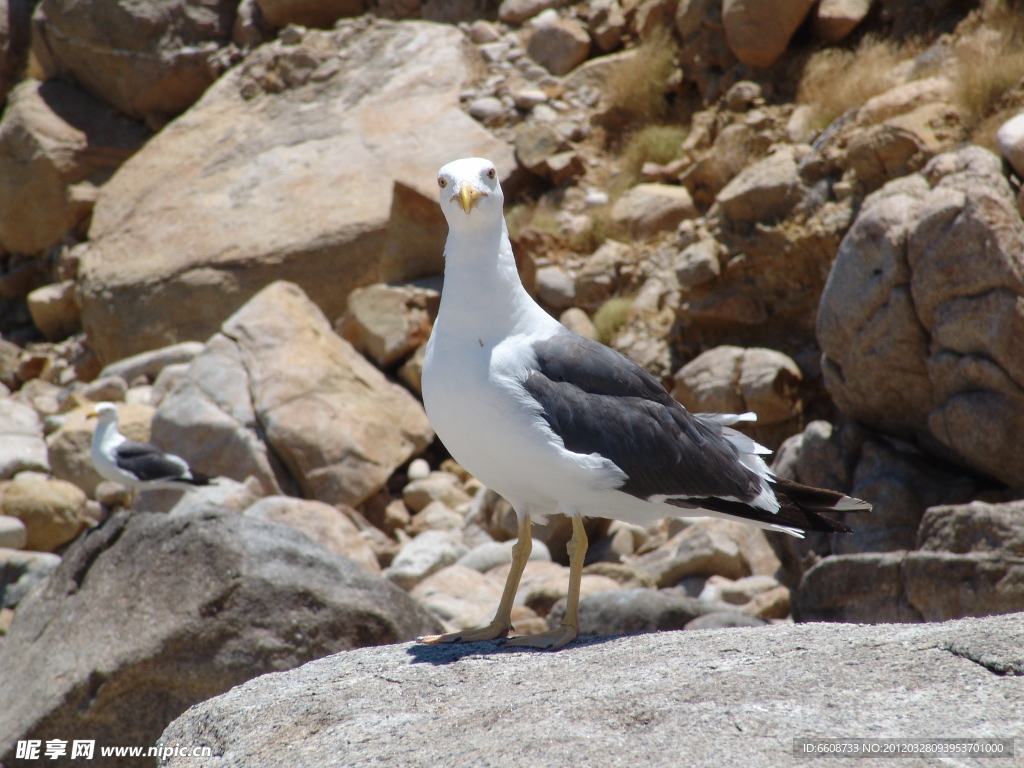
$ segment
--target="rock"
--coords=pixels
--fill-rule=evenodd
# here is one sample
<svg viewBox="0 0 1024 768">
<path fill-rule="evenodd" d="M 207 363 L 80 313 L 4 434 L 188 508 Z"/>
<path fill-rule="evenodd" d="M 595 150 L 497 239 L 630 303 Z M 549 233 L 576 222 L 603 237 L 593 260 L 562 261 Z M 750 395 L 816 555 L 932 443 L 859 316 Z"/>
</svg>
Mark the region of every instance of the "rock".
<svg viewBox="0 0 1024 768">
<path fill-rule="evenodd" d="M 0 480 L 8 480 L 23 471 L 32 471 L 49 473 L 50 468 L 41 420 L 33 408 L 11 399 L 3 398 L 0 402 Z"/>
<path fill-rule="evenodd" d="M 936 506 L 927 510 L 920 524 L 916 549 L 924 551 L 937 551 L 958 554 L 999 551 L 1012 555 L 1024 555 L 1024 502 L 1020 501 L 995 504 L 976 501 L 969 504 Z"/>
<path fill-rule="evenodd" d="M 440 302 L 440 295 L 437 291 L 411 286 L 394 286 L 378 284 L 354 290 L 350 293 L 346 312 L 336 324 L 337 333 L 350 342 L 358 351 L 374 360 L 382 368 L 388 368 L 400 362 L 428 339 Z"/>
<path fill-rule="evenodd" d="M 367 2 L 362 0 L 292 0 L 257 0 L 264 19 L 271 26 L 281 28 L 290 24 L 313 28 L 330 29 L 338 19 L 362 15 L 367 9 Z"/>
<path fill-rule="evenodd" d="M 165 450 L 185 459 L 191 467 L 211 477 L 228 477 L 240 482 L 250 476 L 254 476 L 267 496 L 297 491 L 295 482 L 274 451 L 266 445 L 264 427 L 258 422 L 250 388 L 250 377 L 238 344 L 223 334 L 215 334 L 203 351 L 189 364 L 172 389 L 161 398 L 152 425 L 153 440 Z M 173 368 L 172 364 L 164 368 L 158 381 Z"/>
<path fill-rule="evenodd" d="M 223 324 L 223 333 L 237 344 L 248 373 L 256 417 L 265 432 L 267 442 L 295 478 L 305 496 L 333 504 L 357 505 L 381 489 L 394 470 L 428 445 L 434 436 L 421 405 L 402 387 L 392 383 L 342 339 L 334 334 L 322 312 L 293 284 L 278 281 L 265 288 Z"/>
<path fill-rule="evenodd" d="M 894 181 L 866 198 L 856 221 L 843 240 L 821 299 L 817 319 L 817 337 L 823 353 L 822 371 L 825 384 L 841 412 L 884 432 L 918 438 L 928 446 L 1018 488 L 1024 488 L 1024 465 L 1016 448 L 1016 435 L 1024 434 L 1024 372 L 1017 354 L 1021 313 L 1024 228 L 997 158 L 981 148 L 970 147 L 934 158 L 923 173 Z"/>
<path fill-rule="evenodd" d="M 87 9 L 71 0 L 43 0 L 33 19 L 33 52 L 48 78 L 62 77 L 77 82 L 97 97 L 131 117 L 163 120 L 184 112 L 217 77 L 209 62 L 210 57 L 231 39 L 236 3 L 220 0 L 203 6 L 201 13 L 184 0 L 175 0 L 172 4 L 149 2 L 131 3 L 120 0 L 108 0 L 99 8 Z"/>
<path fill-rule="evenodd" d="M 597 340 L 597 332 L 593 322 L 584 310 L 577 307 L 571 307 L 560 314 L 559 321 L 570 330 L 586 338 L 593 340 Z"/>
<path fill-rule="evenodd" d="M 501 35 L 493 23 L 482 19 L 478 19 L 471 24 L 468 33 L 471 40 L 477 45 L 496 42 L 500 39 Z"/>
<path fill-rule="evenodd" d="M 795 620 L 868 623 L 911 623 L 923 621 L 920 611 L 909 603 L 900 574 L 906 552 L 895 552 L 840 555 L 824 558 L 805 573 L 799 588 L 793 597 L 793 615 Z"/>
<path fill-rule="evenodd" d="M 942 552 L 912 552 L 907 554 L 900 570 L 908 601 L 918 610 L 925 621 L 946 621 L 967 616 L 982 616 L 1007 613 L 1021 613 L 1024 609 L 1024 563 L 1019 557 L 981 552 L 958 554 Z"/>
<path fill-rule="evenodd" d="M 617 0 L 590 0 L 587 5 L 586 15 L 588 24 L 588 28 L 592 41 L 601 51 L 608 53 L 618 47 L 626 27 L 626 19 L 621 6 Z"/>
<path fill-rule="evenodd" d="M 427 577 L 445 567 L 456 563 L 468 550 L 455 536 L 448 532 L 428 530 L 418 535 L 405 545 L 392 562 L 391 566 L 383 571 L 384 577 L 403 589 L 410 590 Z"/>
<path fill-rule="evenodd" d="M 813 0 L 722 0 L 722 22 L 729 47 L 740 61 L 751 66 L 762 68 L 771 67 L 785 51 L 790 39 L 814 4 Z"/>
<path fill-rule="evenodd" d="M 552 174 L 551 159 L 569 150 L 571 146 L 563 135 L 552 124 L 528 120 L 515 128 L 515 151 L 519 164 L 530 172 L 549 179 Z"/>
<path fill-rule="evenodd" d="M 413 513 L 417 513 L 433 502 L 440 501 L 453 509 L 467 503 L 472 499 L 462 489 L 457 477 L 451 473 L 438 471 L 430 473 L 428 477 L 410 482 L 405 487 L 402 493 L 403 501 L 408 509 Z"/>
<path fill-rule="evenodd" d="M 262 499 L 245 509 L 244 516 L 288 525 L 318 544 L 357 563 L 371 573 L 379 574 L 381 569 L 369 544 L 360 534 L 356 526 L 343 511 L 321 502 L 281 496 L 270 496 Z"/>
<path fill-rule="evenodd" d="M 10 609 L 16 607 L 35 585 L 42 581 L 58 567 L 62 560 L 60 556 L 51 553 L 22 551 L 11 549 L 0 549 L 0 606 Z"/>
<path fill-rule="evenodd" d="M 21 382 L 17 377 L 16 373 L 21 355 L 23 350 L 18 346 L 0 338 L 0 383 L 10 389 L 17 389 Z"/>
<path fill-rule="evenodd" d="M 715 575 L 708 578 L 704 588 L 699 595 L 700 599 L 712 601 L 724 602 L 734 605 L 744 605 L 760 594 L 778 587 L 779 583 L 772 577 L 764 575 L 746 577 L 735 581 Z"/>
<path fill-rule="evenodd" d="M 556 311 L 561 311 L 575 304 L 576 294 L 575 281 L 572 276 L 557 264 L 538 268 L 536 278 L 536 290 L 538 299 Z"/>
<path fill-rule="evenodd" d="M 131 356 L 105 366 L 99 373 L 99 377 L 118 376 L 131 383 L 142 375 L 154 382 L 165 367 L 190 363 L 205 351 L 206 345 L 201 342 L 192 341 L 179 343 Z"/>
<path fill-rule="evenodd" d="M 608 591 L 583 597 L 580 601 L 580 626 L 582 635 L 619 635 L 682 629 L 694 619 L 716 609 L 721 609 L 721 605 L 679 595 L 670 590 L 629 589 L 618 591 Z M 548 617 L 549 626 L 557 627 L 564 616 L 564 603 L 552 610 Z"/>
<path fill-rule="evenodd" d="M 527 45 L 527 52 L 532 59 L 556 76 L 565 76 L 585 61 L 590 53 L 590 36 L 584 26 L 571 18 L 540 26 L 533 32 Z"/>
<path fill-rule="evenodd" d="M 144 127 L 125 118 L 68 82 L 53 80 L 45 83 L 29 78 L 10 91 L 0 125 L 0 245 L 11 252 L 36 253 L 54 245 L 86 219 L 96 200 L 96 185 L 103 183 L 114 169 L 141 146 L 148 134 Z"/>
<path fill-rule="evenodd" d="M 1019 176 L 1024 176 L 1024 113 L 1020 113 L 1002 124 L 996 134 L 996 141 L 1001 154 L 1010 164 Z"/>
<path fill-rule="evenodd" d="M 731 180 L 716 196 L 716 202 L 726 216 L 734 223 L 744 222 L 748 223 L 776 221 L 786 216 L 799 199 L 802 190 L 798 173 L 798 162 L 806 147 L 799 148 L 788 144 L 778 149 L 771 155 L 747 167 Z"/>
<path fill-rule="evenodd" d="M 30 41 L 30 20 L 35 4 L 30 0 L 18 0 L 0 7 L 0 100 L 4 99 L 9 91 L 23 75 Z"/>
<path fill-rule="evenodd" d="M 404 641 L 441 627 L 407 595 L 343 557 L 314 544 L 290 527 L 229 513 L 172 518 L 163 515 L 119 513 L 72 548 L 44 587 L 22 602 L 0 653 L 0 668 L 7 670 L 0 685 L 3 699 L 16 704 L 0 713 L 0 750 L 6 763 L 17 739 L 39 738 L 46 728 L 105 741 L 123 738 L 142 744 L 153 743 L 169 720 L 192 705 L 263 673 L 291 668 L 322 656 L 363 645 Z"/>
<path fill-rule="evenodd" d="M 512 547 L 516 544 L 515 539 L 504 542 L 486 542 L 477 546 L 465 554 L 455 564 L 459 566 L 469 568 L 482 572 L 486 572 L 494 568 L 511 563 L 512 559 Z M 551 557 L 546 545 L 541 541 L 533 539 L 529 561 L 550 561 Z"/>
<path fill-rule="evenodd" d="M 724 97 L 723 103 L 726 108 L 735 112 L 743 112 L 749 109 L 757 103 L 763 104 L 763 92 L 760 84 L 746 80 L 737 82 L 729 88 Z"/>
<path fill-rule="evenodd" d="M 791 597 L 790 590 L 784 586 L 777 586 L 771 589 L 758 593 L 743 607 L 745 613 L 763 620 L 783 619 L 789 616 L 791 609 Z"/>
<path fill-rule="evenodd" d="M 23 386 L 11 396 L 11 400 L 33 407 L 38 414 L 44 418 L 57 413 L 62 410 L 62 399 L 63 389 L 40 378 L 26 378 Z M 31 376 L 30 369 L 42 359 L 42 367 L 47 371 L 51 366 L 52 358 L 45 356 L 36 357 L 27 352 L 22 358 L 18 368 L 18 378 Z"/>
<path fill-rule="evenodd" d="M 44 475 L 33 472 L 22 472 L 6 488 L 1 499 L 3 515 L 20 519 L 28 533 L 25 548 L 34 551 L 51 552 L 77 537 L 86 527 L 86 496 L 80 489 L 65 481 L 48 478 Z"/>
<path fill-rule="evenodd" d="M 398 377 L 404 383 L 417 395 L 421 395 L 422 373 L 426 350 L 426 344 L 422 344 L 402 365 L 398 371 Z"/>
<path fill-rule="evenodd" d="M 567 653 L 523 653 L 489 644 L 385 647 L 340 654 L 283 674 L 262 677 L 192 709 L 169 727 L 159 745 L 200 744 L 216 732 L 224 766 L 269 767 L 282 750 L 330 755 L 344 750 L 351 760 L 365 764 L 393 760 L 392 726 L 379 717 L 384 709 L 400 719 L 410 746 L 402 748 L 402 759 L 410 768 L 454 764 L 465 752 L 515 755 L 528 765 L 553 766 L 552 749 L 563 751 L 581 764 L 685 765 L 700 768 L 725 764 L 777 765 L 778 738 L 791 750 L 793 733 L 804 733 L 807 714 L 788 704 L 797 688 L 805 705 L 856 732 L 1012 733 L 1019 717 L 1006 703 L 1005 688 L 1016 696 L 1022 664 L 1020 619 L 1016 616 L 942 624 L 901 627 L 810 625 L 694 633 L 667 633 L 578 641 Z M 505 713 L 514 699 L 517 712 L 498 730 L 479 720 L 480 713 Z M 712 739 L 695 735 L 691 722 L 703 717 L 717 733 Z M 913 708 L 890 694 L 895 686 L 914 691 Z M 164 760 L 167 768 L 195 765 L 195 758 L 172 756 Z M 769 739 L 750 741 L 748 727 L 760 727 Z M 337 726 L 310 733 L 310 722 L 334 722 Z M 535 730 L 540 721 L 551 723 L 546 734 Z M 381 677 L 400 682 L 382 688 Z M 522 697 L 524 684 L 538 690 Z M 628 681 L 613 670 L 629 670 Z M 948 706 L 954 697 L 964 708 Z M 715 756 L 706 754 L 713 740 Z"/>
<path fill-rule="evenodd" d="M 474 118 L 488 126 L 499 125 L 505 120 L 507 109 L 506 105 L 499 99 L 491 96 L 475 99 L 470 102 L 467 108 L 468 113 Z"/>
<path fill-rule="evenodd" d="M 800 393 L 802 375 L 795 362 L 782 353 L 767 349 L 720 346 L 703 353 L 679 370 L 674 376 L 673 397 L 694 413 L 743 413 L 752 410 L 758 417 L 757 425 L 774 425 L 793 420 L 803 412 L 803 403 Z"/>
<path fill-rule="evenodd" d="M 856 116 L 856 124 L 863 127 L 880 124 L 892 118 L 907 114 L 923 106 L 937 102 L 950 102 L 953 97 L 953 84 L 947 77 L 939 76 L 911 81 L 898 85 L 868 100 L 859 109 Z"/>
<path fill-rule="evenodd" d="M 412 516 L 408 531 L 413 536 L 428 530 L 434 530 L 449 531 L 457 534 L 462 531 L 465 523 L 464 516 L 441 501 L 432 501 L 422 509 Z"/>
<path fill-rule="evenodd" d="M 815 10 L 811 24 L 811 28 L 814 35 L 828 43 L 835 44 L 844 39 L 867 15 L 871 6 L 871 0 L 822 0 Z"/>
<path fill-rule="evenodd" d="M 241 483 L 222 477 L 213 479 L 208 485 L 197 487 L 183 494 L 168 510 L 168 516 L 186 516 L 211 510 L 220 512 L 229 511 L 240 513 L 257 503 L 260 498 L 258 484 L 252 481 L 248 484 Z M 143 511 L 162 511 L 168 506 L 160 505 L 153 509 L 146 509 Z"/>
<path fill-rule="evenodd" d="M 50 465 L 54 476 L 78 486 L 90 499 L 94 497 L 96 486 L 104 480 L 94 468 L 89 453 L 96 420 L 86 418 L 94 407 L 90 405 L 75 409 L 67 414 L 66 421 L 58 430 L 47 436 L 46 441 Z M 150 427 L 155 410 L 150 406 L 118 404 L 119 431 L 130 439 L 139 442 L 150 442 Z"/>
<path fill-rule="evenodd" d="M 547 9 L 560 7 L 565 4 L 564 0 L 503 0 L 498 8 L 498 16 L 499 20 L 508 24 L 520 25 Z"/>
<path fill-rule="evenodd" d="M 297 282 L 330 319 L 342 315 L 351 289 L 375 283 L 405 281 L 440 273 L 447 227 L 437 205 L 436 169 L 455 156 L 484 156 L 493 160 L 506 187 L 515 165 L 512 150 L 463 113 L 457 97 L 476 74 L 477 55 L 463 46 L 464 34 L 454 27 L 421 22 L 373 23 L 344 21 L 334 32 L 309 31 L 300 44 L 288 46 L 279 41 L 260 47 L 218 80 L 184 120 L 174 121 L 116 174 L 97 203 L 90 230 L 91 246 L 81 265 L 83 324 L 102 363 L 179 341 L 208 339 L 224 320 L 266 285 L 280 278 Z M 324 166 L 342 169 L 335 175 L 321 173 Z M 273 157 L 273 173 L 264 165 Z"/>
<path fill-rule="evenodd" d="M 124 398 L 126 403 L 131 404 L 155 405 L 153 395 L 155 386 L 146 384 L 132 387 L 125 392 Z"/>
<path fill-rule="evenodd" d="M 81 391 L 82 396 L 93 402 L 123 402 L 128 389 L 128 384 L 122 377 L 115 375 L 98 378 L 86 385 Z"/>
<path fill-rule="evenodd" d="M 541 616 L 547 616 L 555 604 L 567 598 L 569 583 L 568 570 L 548 578 L 521 585 L 517 599 Z M 596 574 L 586 574 L 581 577 L 580 593 L 581 597 L 605 593 L 609 591 L 619 591 L 622 587 L 616 580 Z"/>
<path fill-rule="evenodd" d="M 479 571 L 456 564 L 446 567 L 427 577 L 411 590 L 410 595 L 421 602 L 432 614 L 451 625 L 453 629 L 469 629 L 485 625 L 491 619 L 502 593 L 502 586 Z"/>
<path fill-rule="evenodd" d="M 687 623 L 683 628 L 687 630 L 716 629 L 739 627 L 755 627 L 764 626 L 767 622 L 761 619 L 742 613 L 730 611 L 715 611 L 698 617 Z"/>
<path fill-rule="evenodd" d="M 429 463 L 423 458 L 412 459 L 407 469 L 406 474 L 409 481 L 422 480 L 430 476 L 431 471 Z"/>
<path fill-rule="evenodd" d="M 616 240 L 608 239 L 592 254 L 586 258 L 577 275 L 576 282 L 576 299 L 579 306 L 591 312 L 596 312 L 605 301 L 611 297 L 620 284 L 620 271 L 630 258 L 631 250 L 629 246 Z"/>
<path fill-rule="evenodd" d="M 691 288 L 702 285 L 718 277 L 721 272 L 719 257 L 721 247 L 719 243 L 712 238 L 704 238 L 687 246 L 680 252 L 676 261 L 675 272 L 681 287 Z"/>
<path fill-rule="evenodd" d="M 535 88 L 528 88 L 514 91 L 512 96 L 517 108 L 526 111 L 532 110 L 537 105 L 547 102 L 549 97 L 545 91 Z"/>
<path fill-rule="evenodd" d="M 158 375 L 153 383 L 150 398 L 150 404 L 156 407 L 160 405 L 164 398 L 172 391 L 176 388 L 179 383 L 189 370 L 190 363 L 180 363 L 166 366 Z"/>
<path fill-rule="evenodd" d="M 699 575 L 705 576 L 720 575 L 734 580 L 751 574 L 750 566 L 741 553 L 740 546 L 721 526 L 722 521 L 709 518 L 701 520 L 685 528 L 660 547 L 652 551 L 629 559 L 628 564 L 635 569 L 654 578 L 658 587 L 671 587 L 686 576 Z"/>
<path fill-rule="evenodd" d="M 24 549 L 27 542 L 27 530 L 25 524 L 18 518 L 4 515 L 0 515 L 0 548 L 19 550 Z M 0 494 L 0 502 L 2 502 L 2 494 Z"/>
<path fill-rule="evenodd" d="M 688 191 L 683 187 L 660 184 L 639 184 L 620 197 L 612 207 L 611 216 L 614 223 L 628 231 L 633 239 L 648 239 L 664 231 L 675 229 L 681 221 L 698 217 L 698 212 Z"/>
<path fill-rule="evenodd" d="M 27 304 L 33 322 L 48 340 L 55 341 L 64 339 L 81 329 L 81 316 L 75 293 L 75 283 L 72 279 L 36 289 L 27 295 Z"/>
</svg>

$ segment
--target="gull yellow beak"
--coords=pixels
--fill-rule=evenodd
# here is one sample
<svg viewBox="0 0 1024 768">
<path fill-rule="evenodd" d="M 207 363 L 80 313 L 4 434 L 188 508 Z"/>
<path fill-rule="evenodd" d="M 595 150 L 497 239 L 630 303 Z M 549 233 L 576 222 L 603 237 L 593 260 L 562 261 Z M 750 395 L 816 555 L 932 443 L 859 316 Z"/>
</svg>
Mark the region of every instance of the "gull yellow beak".
<svg viewBox="0 0 1024 768">
<path fill-rule="evenodd" d="M 468 215 L 479 199 L 487 194 L 475 188 L 467 180 L 460 183 L 456 196 L 463 211 Z"/>
<path fill-rule="evenodd" d="M 96 410 L 91 410 L 86 416 L 86 420 L 91 419 L 98 418 L 99 414 Z"/>
</svg>

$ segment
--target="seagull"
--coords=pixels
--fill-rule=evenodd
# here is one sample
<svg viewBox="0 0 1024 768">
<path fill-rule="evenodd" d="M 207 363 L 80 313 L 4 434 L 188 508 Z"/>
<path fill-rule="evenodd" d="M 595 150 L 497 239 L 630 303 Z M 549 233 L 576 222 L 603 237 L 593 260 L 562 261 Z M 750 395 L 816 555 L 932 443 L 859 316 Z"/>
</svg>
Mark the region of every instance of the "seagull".
<svg viewBox="0 0 1024 768">
<path fill-rule="evenodd" d="M 836 492 L 805 486 L 774 475 L 761 457 L 771 452 L 731 427 L 738 422 L 755 420 L 755 415 L 691 414 L 639 365 L 611 349 L 566 329 L 531 298 L 520 282 L 503 214 L 503 195 L 494 165 L 486 159 L 468 158 L 451 162 L 439 170 L 440 205 L 450 228 L 445 247 L 444 287 L 439 312 L 427 345 L 422 374 L 422 395 L 428 417 L 447 450 L 466 470 L 510 502 L 517 515 L 518 531 L 511 567 L 495 617 L 487 627 L 420 638 L 425 643 L 472 642 L 506 637 L 511 628 L 510 612 L 531 548 L 531 524 L 559 511 L 572 519 L 573 535 L 568 547 L 571 574 L 563 625 L 545 633 L 511 638 L 508 645 L 558 649 L 579 636 L 579 592 L 587 540 L 581 516 L 610 518 L 644 526 L 662 517 L 717 517 L 801 537 L 804 531 L 851 532 L 847 525 L 822 515 L 823 511 L 868 511 L 871 505 Z"/>
<path fill-rule="evenodd" d="M 131 441 L 118 431 L 118 412 L 114 403 L 104 402 L 96 405 L 86 418 L 98 418 L 98 423 L 92 439 L 90 454 L 94 466 L 102 477 L 128 487 L 131 491 L 132 504 L 137 491 L 161 489 L 190 490 L 198 486 L 208 485 L 210 481 L 205 475 L 191 470 L 185 460 L 176 455 L 165 453 L 153 445 Z"/>
</svg>

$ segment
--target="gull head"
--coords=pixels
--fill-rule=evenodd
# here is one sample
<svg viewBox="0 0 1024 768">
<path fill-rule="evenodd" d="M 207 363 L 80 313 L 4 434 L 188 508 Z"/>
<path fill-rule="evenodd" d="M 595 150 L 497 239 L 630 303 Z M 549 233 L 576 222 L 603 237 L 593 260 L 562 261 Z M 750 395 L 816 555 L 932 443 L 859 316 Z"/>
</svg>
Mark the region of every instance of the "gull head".
<svg viewBox="0 0 1024 768">
<path fill-rule="evenodd" d="M 105 423 L 116 422 L 118 419 L 118 414 L 115 404 L 108 402 L 101 402 L 87 414 L 86 418 L 90 419 L 94 418 L 98 419 L 100 423 Z"/>
<path fill-rule="evenodd" d="M 464 158 L 447 164 L 439 170 L 437 179 L 441 207 L 451 229 L 457 231 L 493 226 L 502 220 L 504 200 L 495 165 L 488 160 L 480 158 Z"/>
</svg>

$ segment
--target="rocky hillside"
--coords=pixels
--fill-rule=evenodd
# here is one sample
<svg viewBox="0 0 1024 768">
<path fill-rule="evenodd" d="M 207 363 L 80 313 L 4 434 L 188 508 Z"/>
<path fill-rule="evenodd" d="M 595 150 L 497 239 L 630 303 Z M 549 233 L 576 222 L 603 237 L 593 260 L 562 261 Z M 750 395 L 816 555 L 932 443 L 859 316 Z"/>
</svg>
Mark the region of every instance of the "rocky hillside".
<svg viewBox="0 0 1024 768">
<path fill-rule="evenodd" d="M 185 710 L 251 678 L 334 653 L 487 622 L 497 605 L 517 527 L 511 506 L 453 461 L 433 433 L 419 398 L 423 355 L 440 299 L 446 226 L 436 202 L 435 170 L 458 156 L 490 157 L 506 191 L 506 218 L 524 285 L 555 318 L 640 362 L 692 411 L 757 413 L 748 433 L 774 450 L 778 475 L 870 500 L 875 511 L 847 517 L 855 533 L 783 537 L 721 520 L 665 520 L 648 528 L 592 519 L 580 617 L 586 636 L 739 627 L 751 630 L 628 641 L 675 648 L 723 637 L 820 637 L 839 644 L 844 633 L 923 632 L 774 627 L 795 622 L 923 623 L 1024 611 L 1024 179 L 1024 13 L 1014 3 L 887 0 L 336 0 L 13 0 L 0 10 L 0 701 L 0 762 L 12 764 L 19 741 L 90 738 L 102 745 L 151 744 Z M 102 480 L 88 460 L 94 403 L 116 402 L 123 433 L 179 455 L 217 482 L 197 493 L 143 493 L 130 510 L 126 489 Z M 557 516 L 540 526 L 513 613 L 516 633 L 539 633 L 564 615 L 570 522 Z M 593 655 L 594 677 L 618 662 L 599 640 L 571 652 Z M 816 675 L 796 652 L 787 658 L 793 675 Z"/>
</svg>

